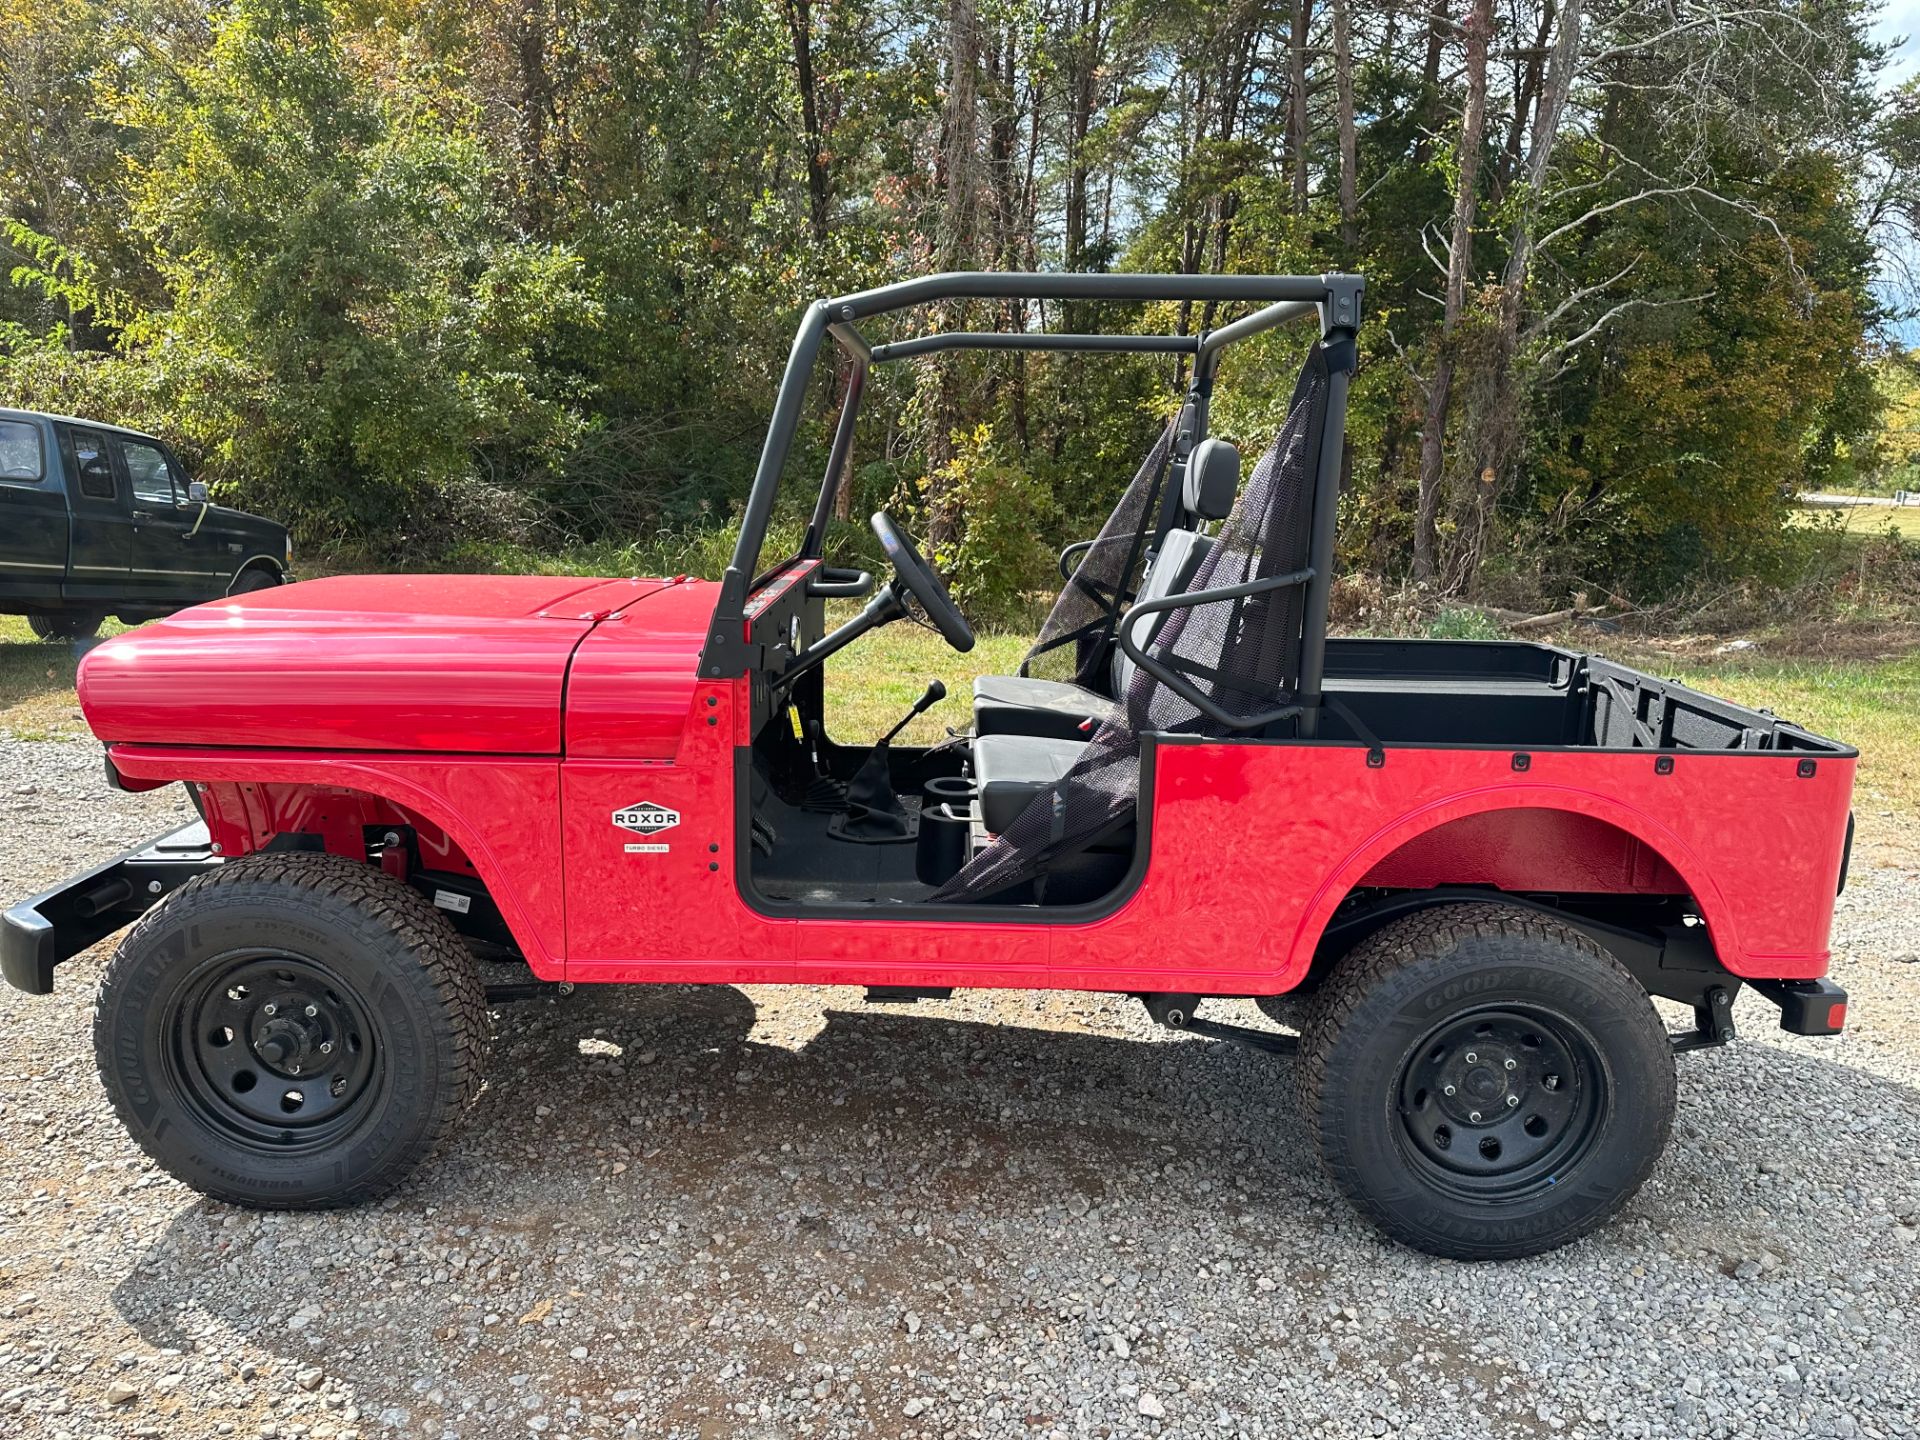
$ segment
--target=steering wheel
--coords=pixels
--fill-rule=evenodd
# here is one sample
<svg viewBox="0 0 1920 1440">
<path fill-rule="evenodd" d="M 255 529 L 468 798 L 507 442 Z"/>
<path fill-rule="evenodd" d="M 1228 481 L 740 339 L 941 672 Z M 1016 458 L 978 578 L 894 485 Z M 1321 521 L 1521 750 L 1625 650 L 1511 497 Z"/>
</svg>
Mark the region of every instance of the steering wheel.
<svg viewBox="0 0 1920 1440">
<path fill-rule="evenodd" d="M 899 586 L 914 597 L 952 648 L 962 653 L 972 650 L 975 642 L 974 632 L 934 570 L 926 563 L 911 537 L 899 528 L 887 512 L 879 511 L 871 516 L 870 525 L 885 551 Z"/>
</svg>

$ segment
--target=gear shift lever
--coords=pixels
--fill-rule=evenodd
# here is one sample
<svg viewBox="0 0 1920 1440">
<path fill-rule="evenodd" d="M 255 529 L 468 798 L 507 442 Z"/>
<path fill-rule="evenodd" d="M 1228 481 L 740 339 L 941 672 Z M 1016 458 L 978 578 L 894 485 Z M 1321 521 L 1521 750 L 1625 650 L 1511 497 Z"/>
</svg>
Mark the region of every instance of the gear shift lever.
<svg viewBox="0 0 1920 1440">
<path fill-rule="evenodd" d="M 915 829 L 892 787 L 889 762 L 890 742 L 915 718 L 947 696 L 943 682 L 934 679 L 904 717 L 875 743 L 874 748 L 847 784 L 847 814 L 832 821 L 828 830 L 838 838 L 871 842 L 883 842 L 911 838 Z"/>
<path fill-rule="evenodd" d="M 937 679 L 930 682 L 922 696 L 916 701 L 905 716 L 877 742 L 876 748 L 885 747 L 915 718 L 946 697 L 947 692 L 943 683 Z"/>
</svg>

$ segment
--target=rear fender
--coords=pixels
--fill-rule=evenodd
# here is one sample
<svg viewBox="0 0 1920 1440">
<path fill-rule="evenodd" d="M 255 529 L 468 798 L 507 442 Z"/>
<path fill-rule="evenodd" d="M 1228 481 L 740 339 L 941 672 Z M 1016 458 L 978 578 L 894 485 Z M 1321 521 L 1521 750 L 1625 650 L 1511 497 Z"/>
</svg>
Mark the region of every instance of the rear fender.
<svg viewBox="0 0 1920 1440">
<path fill-rule="evenodd" d="M 1668 827 L 1642 811 L 1591 791 L 1546 785 L 1510 786 L 1453 796 L 1405 815 L 1373 835 L 1322 883 L 1296 935 L 1288 973 L 1306 975 L 1338 908 L 1370 873 L 1411 842 L 1440 827 L 1465 818 L 1517 810 L 1556 810 L 1603 821 L 1644 845 L 1676 876 L 1706 924 L 1715 954 L 1731 974 L 1756 974 L 1741 945 L 1737 918 L 1719 886 L 1690 846 Z"/>
</svg>

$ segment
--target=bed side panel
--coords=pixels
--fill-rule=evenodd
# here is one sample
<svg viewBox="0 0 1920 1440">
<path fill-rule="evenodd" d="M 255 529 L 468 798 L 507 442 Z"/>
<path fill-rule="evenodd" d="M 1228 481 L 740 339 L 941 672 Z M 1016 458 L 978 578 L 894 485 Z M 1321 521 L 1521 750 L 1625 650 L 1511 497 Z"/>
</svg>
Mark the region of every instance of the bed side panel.
<svg viewBox="0 0 1920 1440">
<path fill-rule="evenodd" d="M 1803 776 L 1804 757 L 1786 753 L 1675 755 L 1671 773 L 1658 773 L 1655 753 L 1388 748 L 1383 766 L 1370 767 L 1362 747 L 1255 743 L 1172 743 L 1157 747 L 1151 853 L 1144 882 L 1132 901 L 1106 920 L 1054 929 L 1053 984 L 1086 989 L 1278 990 L 1300 982 L 1322 930 L 1344 896 L 1404 845 L 1434 828 L 1488 812 L 1536 809 L 1589 817 L 1628 834 L 1658 855 L 1694 897 L 1724 961 L 1737 975 L 1806 978 L 1823 974 L 1853 773 L 1851 758 L 1822 758 Z M 1590 871 L 1583 857 L 1540 856 L 1537 875 Z"/>
</svg>

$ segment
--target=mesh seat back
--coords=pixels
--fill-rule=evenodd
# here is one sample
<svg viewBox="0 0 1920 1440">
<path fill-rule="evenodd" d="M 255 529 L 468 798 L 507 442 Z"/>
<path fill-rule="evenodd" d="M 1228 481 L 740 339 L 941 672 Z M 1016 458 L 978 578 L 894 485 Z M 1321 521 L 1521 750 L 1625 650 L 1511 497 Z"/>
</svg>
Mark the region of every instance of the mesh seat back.
<svg viewBox="0 0 1920 1440">
<path fill-rule="evenodd" d="M 1036 640 L 1019 667 L 1018 675 L 1063 680 L 1091 689 L 1099 686 L 1116 623 L 1137 589 L 1161 508 L 1161 498 L 1170 467 L 1175 426 L 1170 423 L 1155 443 L 1116 506 L 1056 598 Z"/>
<path fill-rule="evenodd" d="M 1190 586 L 1199 566 L 1211 549 L 1212 541 L 1198 532 L 1176 529 L 1168 533 L 1150 564 L 1135 603 L 1159 599 L 1183 592 Z M 1154 612 L 1135 618 L 1123 620 L 1122 625 L 1142 649 L 1150 649 L 1169 618 L 1166 612 Z M 1136 661 L 1117 644 L 1112 655 L 1113 692 L 1116 697 L 1125 697 L 1137 669 Z"/>
<path fill-rule="evenodd" d="M 1127 822 L 1135 806 L 1140 781 L 1140 737 L 1149 731 L 1224 737 L 1235 728 L 1210 717 L 1144 665 L 1135 667 L 1125 690 L 1123 715 L 1101 724 L 1068 774 L 1036 796 L 1006 829 L 933 896 L 935 900 L 983 900 L 1044 877 L 1055 861 L 1080 852 Z M 1294 585 L 1247 597 L 1211 600 L 1170 610 L 1146 652 L 1230 716 L 1249 719 L 1292 701 L 1299 684 L 1306 610 L 1304 586 Z M 1296 573 L 1306 568 L 1312 527 L 1313 491 L 1325 426 L 1329 373 L 1324 347 L 1316 344 L 1302 372 L 1285 422 L 1188 582 L 1177 593 L 1188 594 Z"/>
</svg>

